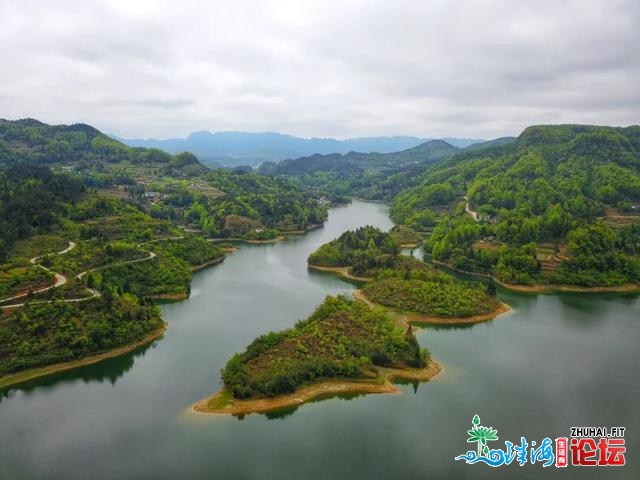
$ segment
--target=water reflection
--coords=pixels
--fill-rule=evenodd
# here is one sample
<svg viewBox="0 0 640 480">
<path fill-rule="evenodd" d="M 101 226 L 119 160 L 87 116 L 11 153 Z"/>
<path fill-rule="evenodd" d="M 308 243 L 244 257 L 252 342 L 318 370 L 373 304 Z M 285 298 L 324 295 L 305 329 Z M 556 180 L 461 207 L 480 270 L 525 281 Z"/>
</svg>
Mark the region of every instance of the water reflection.
<svg viewBox="0 0 640 480">
<path fill-rule="evenodd" d="M 409 322 L 412 326 L 425 329 L 444 331 L 461 330 L 470 330 L 475 327 L 481 325 L 487 325 L 495 320 L 488 320 L 483 322 L 471 323 L 443 324 L 439 323 L 423 323 Z"/>
<path fill-rule="evenodd" d="M 349 401 L 367 395 L 366 393 L 352 392 L 340 392 L 336 393 L 328 393 L 319 395 L 301 404 L 288 406 L 265 412 L 254 414 L 263 416 L 269 420 L 281 420 L 291 416 L 303 406 L 324 401 L 333 399 Z M 417 392 L 417 381 L 398 381 L 394 380 L 394 383 L 405 385 L 414 385 L 414 392 Z M 234 414 L 233 416 L 239 420 L 244 420 L 247 416 L 247 414 Z"/>
<path fill-rule="evenodd" d="M 117 381 L 133 368 L 136 358 L 144 356 L 149 349 L 155 347 L 159 339 L 147 345 L 142 346 L 133 351 L 123 355 L 101 361 L 97 363 L 49 375 L 18 384 L 14 386 L 10 386 L 0 390 L 0 403 L 5 399 L 13 397 L 18 391 L 30 395 L 34 390 L 42 388 L 45 389 L 53 388 L 65 383 L 73 383 L 81 380 L 84 384 L 97 383 L 103 383 L 107 382 L 114 386 L 116 385 Z"/>
<path fill-rule="evenodd" d="M 338 273 L 316 270 L 310 267 L 307 268 L 310 279 L 315 280 L 323 280 L 329 278 L 338 278 L 342 281 L 347 283 L 359 288 L 366 282 L 340 276 Z"/>
</svg>

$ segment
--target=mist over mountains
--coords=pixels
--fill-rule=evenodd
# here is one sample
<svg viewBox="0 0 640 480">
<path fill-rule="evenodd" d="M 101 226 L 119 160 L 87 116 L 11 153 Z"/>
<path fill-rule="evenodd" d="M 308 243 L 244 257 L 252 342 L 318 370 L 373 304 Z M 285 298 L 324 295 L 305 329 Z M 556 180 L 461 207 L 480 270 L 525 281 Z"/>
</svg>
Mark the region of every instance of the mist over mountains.
<svg viewBox="0 0 640 480">
<path fill-rule="evenodd" d="M 112 136 L 120 141 L 132 147 L 156 148 L 171 153 L 187 151 L 194 153 L 198 158 L 207 163 L 229 166 L 248 165 L 258 165 L 266 161 L 276 162 L 286 159 L 298 158 L 315 154 L 347 153 L 352 151 L 366 153 L 373 152 L 384 153 L 397 152 L 411 148 L 433 139 L 408 136 L 363 137 L 341 140 L 330 138 L 304 138 L 272 132 L 258 133 L 236 132 L 215 132 L 202 131 L 191 133 L 187 138 L 153 139 L 128 139 Z M 484 141 L 480 139 L 454 138 L 443 138 L 451 145 L 461 148 Z"/>
</svg>

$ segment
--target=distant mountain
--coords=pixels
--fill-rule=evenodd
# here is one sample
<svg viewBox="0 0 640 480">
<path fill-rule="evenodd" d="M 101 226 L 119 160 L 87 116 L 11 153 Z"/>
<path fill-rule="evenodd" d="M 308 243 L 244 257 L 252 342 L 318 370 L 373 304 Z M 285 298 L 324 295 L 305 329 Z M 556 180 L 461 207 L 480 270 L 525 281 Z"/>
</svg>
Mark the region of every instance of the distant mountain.
<svg viewBox="0 0 640 480">
<path fill-rule="evenodd" d="M 461 150 L 442 140 L 430 140 L 419 145 L 399 152 L 387 153 L 372 153 L 350 152 L 346 154 L 337 153 L 326 155 L 316 154 L 311 156 L 284 160 L 278 163 L 272 162 L 264 162 L 259 169 L 260 174 L 286 177 L 295 180 L 305 187 L 316 189 L 326 194 L 334 201 L 343 201 L 355 195 L 363 198 L 381 200 L 389 200 L 402 189 L 410 185 L 412 180 L 416 178 L 432 165 L 452 155 Z"/>
<path fill-rule="evenodd" d="M 259 169 L 260 173 L 279 176 L 284 175 L 290 175 L 311 174 L 317 172 L 333 172 L 337 174 L 343 174 L 350 173 L 359 174 L 389 170 L 400 170 L 412 164 L 425 163 L 430 163 L 446 157 L 456 152 L 457 148 L 442 140 L 431 140 L 414 147 L 397 152 L 387 153 L 365 153 L 352 151 L 346 154 L 336 153 L 327 155 L 315 154 L 310 156 L 284 160 L 278 163 L 270 162 L 263 163 Z"/>
<path fill-rule="evenodd" d="M 275 162 L 290 158 L 296 158 L 319 154 L 347 153 L 353 151 L 368 153 L 372 152 L 385 153 L 402 151 L 419 145 L 431 139 L 408 136 L 369 137 L 340 140 L 329 138 L 302 138 L 273 132 L 259 133 L 231 132 L 213 132 L 201 131 L 190 134 L 186 139 L 174 138 L 164 140 L 148 139 L 128 139 L 113 137 L 132 147 L 143 147 L 160 149 L 172 154 L 187 151 L 195 154 L 204 162 L 221 164 L 226 166 L 257 165 L 266 161 Z M 464 147 L 482 141 L 477 139 L 447 138 L 447 142 L 456 147 Z"/>
</svg>

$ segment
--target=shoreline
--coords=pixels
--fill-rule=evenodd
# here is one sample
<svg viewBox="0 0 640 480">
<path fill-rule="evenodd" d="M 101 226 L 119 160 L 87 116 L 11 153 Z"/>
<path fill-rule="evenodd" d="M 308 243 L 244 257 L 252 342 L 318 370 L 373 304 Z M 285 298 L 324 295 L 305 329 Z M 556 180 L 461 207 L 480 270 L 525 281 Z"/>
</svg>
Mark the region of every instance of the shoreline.
<svg viewBox="0 0 640 480">
<path fill-rule="evenodd" d="M 366 282 L 372 279 L 369 277 L 359 277 L 351 274 L 349 270 L 350 267 L 326 267 L 307 263 L 307 268 L 314 270 L 334 273 L 346 279 L 359 282 Z"/>
<path fill-rule="evenodd" d="M 430 260 L 433 264 L 442 266 L 457 272 L 464 274 L 493 280 L 497 284 L 509 290 L 522 293 L 551 293 L 562 292 L 585 293 L 604 293 L 608 292 L 615 293 L 625 293 L 640 292 L 640 284 L 626 284 L 615 286 L 605 286 L 585 287 L 574 285 L 548 284 L 521 285 L 504 282 L 489 274 L 463 270 L 452 266 L 442 261 L 435 260 L 431 258 Z"/>
<path fill-rule="evenodd" d="M 386 201 L 380 200 L 373 200 L 366 199 L 359 197 L 352 197 L 352 200 L 359 201 L 365 203 L 379 204 L 386 205 L 390 205 L 390 203 Z"/>
<path fill-rule="evenodd" d="M 151 295 L 148 297 L 154 300 L 167 301 L 171 302 L 172 301 L 177 301 L 184 300 L 189 298 L 189 294 L 185 292 L 179 293 L 167 293 Z"/>
<path fill-rule="evenodd" d="M 341 394 L 395 394 L 401 392 L 394 384 L 394 380 L 417 381 L 425 382 L 432 379 L 442 371 L 441 365 L 434 361 L 430 361 L 423 369 L 379 367 L 380 374 L 375 380 L 354 380 L 338 379 L 324 380 L 301 387 L 291 394 L 283 395 L 277 397 L 242 400 L 229 399 L 225 405 L 220 407 L 213 407 L 209 405 L 227 394 L 224 388 L 214 395 L 197 402 L 191 407 L 191 412 L 196 414 L 243 415 L 254 413 L 264 413 L 291 407 L 298 407 L 316 398 Z"/>
<path fill-rule="evenodd" d="M 285 231 L 281 232 L 284 235 L 303 235 L 311 231 L 324 227 L 324 223 L 320 224 L 314 224 L 306 229 L 300 230 Z"/>
<path fill-rule="evenodd" d="M 141 339 L 127 345 L 119 347 L 99 353 L 80 359 L 26 370 L 10 374 L 0 378 L 0 389 L 20 384 L 30 380 L 73 369 L 93 364 L 128 353 L 140 347 L 148 344 L 162 337 L 167 332 L 168 324 L 164 321 L 162 326 Z"/>
<path fill-rule="evenodd" d="M 267 244 L 278 243 L 286 240 L 286 236 L 280 235 L 272 239 L 260 240 L 255 240 L 247 239 L 239 237 L 213 238 L 207 240 L 216 243 L 229 242 L 239 242 L 251 244 Z"/>
<path fill-rule="evenodd" d="M 226 255 L 222 255 L 222 256 L 201 264 L 190 267 L 192 272 L 196 272 L 204 269 L 210 266 L 212 266 L 220 263 L 224 261 L 226 257 Z"/>
<path fill-rule="evenodd" d="M 399 318 L 400 324 L 405 328 L 412 324 L 432 324 L 451 325 L 472 324 L 485 322 L 512 311 L 512 308 L 507 304 L 501 302 L 497 308 L 491 311 L 464 317 L 444 317 L 422 314 L 415 312 L 409 312 L 394 310 L 393 307 L 383 305 L 372 302 L 361 290 L 357 290 L 352 293 L 353 298 L 371 307 L 381 307 L 397 314 L 404 318 Z"/>
</svg>

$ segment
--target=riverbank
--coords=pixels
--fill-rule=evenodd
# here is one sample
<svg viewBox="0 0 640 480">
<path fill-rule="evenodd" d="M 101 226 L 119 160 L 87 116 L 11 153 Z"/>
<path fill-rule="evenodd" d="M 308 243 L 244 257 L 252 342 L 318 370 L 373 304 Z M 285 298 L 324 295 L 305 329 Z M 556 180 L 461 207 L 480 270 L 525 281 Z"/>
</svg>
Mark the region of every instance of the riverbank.
<svg viewBox="0 0 640 480">
<path fill-rule="evenodd" d="M 282 242 L 287 240 L 289 236 L 296 236 L 303 235 L 309 232 L 323 227 L 325 224 L 314 224 L 303 230 L 282 231 L 278 236 L 271 239 L 259 240 L 248 239 L 240 237 L 226 237 L 224 238 L 220 237 L 208 239 L 208 241 L 217 242 L 239 242 L 251 244 L 269 244 Z"/>
<path fill-rule="evenodd" d="M 0 388 L 4 388 L 22 383 L 37 378 L 97 363 L 107 359 L 119 356 L 130 352 L 138 348 L 148 344 L 162 337 L 167 330 L 168 324 L 164 322 L 163 326 L 155 330 L 139 340 L 130 344 L 110 350 L 99 353 L 93 355 L 82 359 L 26 370 L 0 377 Z"/>
<path fill-rule="evenodd" d="M 227 255 L 223 255 L 223 256 L 216 258 L 212 260 L 199 265 L 192 266 L 191 270 L 193 271 L 191 272 L 196 272 L 202 270 L 206 268 L 220 263 L 224 261 Z M 232 251 L 236 251 L 235 249 Z"/>
<path fill-rule="evenodd" d="M 307 266 L 310 269 L 320 271 L 335 273 L 344 278 L 350 280 L 360 282 L 366 282 L 372 279 L 368 277 L 360 277 L 350 274 L 350 267 L 328 267 L 311 264 L 308 263 Z"/>
<path fill-rule="evenodd" d="M 640 292 L 640 284 L 626 284 L 614 286 L 607 286 L 585 287 L 573 285 L 557 284 L 543 284 L 525 285 L 513 284 L 504 282 L 489 274 L 468 271 L 454 267 L 444 262 L 430 258 L 431 263 L 442 266 L 448 269 L 464 274 L 493 280 L 497 284 L 509 290 L 522 293 L 553 293 L 562 292 L 585 293 L 605 293 L 609 292 L 628 293 Z M 425 254 L 430 257 L 432 255 Z"/>
<path fill-rule="evenodd" d="M 313 224 L 305 229 L 301 230 L 283 231 L 282 234 L 285 235 L 303 235 L 309 232 L 323 227 L 325 225 L 323 224 Z"/>
<path fill-rule="evenodd" d="M 185 299 L 189 298 L 189 294 L 185 292 L 178 293 L 170 293 L 158 294 L 150 295 L 149 298 L 156 300 L 169 302 L 185 300 Z"/>
<path fill-rule="evenodd" d="M 287 239 L 283 234 L 278 236 L 271 239 L 259 240 L 255 240 L 247 239 L 240 237 L 234 237 L 216 238 L 208 239 L 208 241 L 215 242 L 238 242 L 252 244 L 267 244 L 278 243 Z"/>
<path fill-rule="evenodd" d="M 425 382 L 432 379 L 442 371 L 442 367 L 436 361 L 430 361 L 425 368 L 419 369 L 379 368 L 379 376 L 372 380 L 349 380 L 343 379 L 327 380 L 304 386 L 290 394 L 271 398 L 240 400 L 232 398 L 230 394 L 223 389 L 214 396 L 201 400 L 192 406 L 192 412 L 207 414 L 244 415 L 252 413 L 263 413 L 286 408 L 297 407 L 316 398 L 344 394 L 389 394 L 398 393 L 399 389 L 393 384 L 394 380 L 415 381 Z"/>
<path fill-rule="evenodd" d="M 389 307 L 372 302 L 361 290 L 357 290 L 352 293 L 353 298 L 371 307 L 380 307 L 397 314 L 401 326 L 405 328 L 412 324 L 437 324 L 454 325 L 480 323 L 494 319 L 499 316 L 512 311 L 511 307 L 501 301 L 497 308 L 491 311 L 463 317 L 443 317 L 427 315 L 414 312 L 406 312 L 394 310 L 393 307 Z"/>
</svg>

